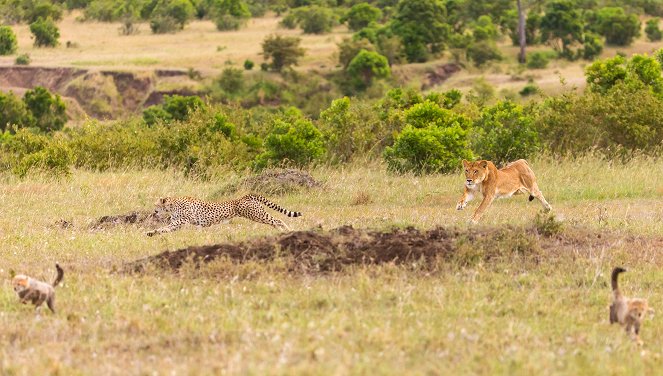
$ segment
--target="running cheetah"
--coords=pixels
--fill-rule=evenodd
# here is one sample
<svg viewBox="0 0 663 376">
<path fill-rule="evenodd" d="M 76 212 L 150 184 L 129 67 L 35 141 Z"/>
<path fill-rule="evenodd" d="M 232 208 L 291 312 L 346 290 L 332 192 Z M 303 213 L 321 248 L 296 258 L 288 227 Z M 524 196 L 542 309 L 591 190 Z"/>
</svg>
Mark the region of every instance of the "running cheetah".
<svg viewBox="0 0 663 376">
<path fill-rule="evenodd" d="M 191 197 L 169 197 L 161 198 L 156 202 L 155 216 L 164 213 L 171 213 L 170 225 L 145 233 L 149 236 L 175 231 L 185 224 L 189 223 L 197 226 L 206 227 L 219 223 L 228 223 L 231 218 L 238 216 L 244 217 L 257 222 L 267 224 L 282 230 L 291 230 L 282 220 L 273 217 L 265 211 L 261 204 L 280 212 L 290 217 L 298 217 L 303 215 L 299 212 L 293 212 L 282 208 L 259 195 L 249 194 L 238 199 L 221 202 L 207 202 Z"/>
</svg>

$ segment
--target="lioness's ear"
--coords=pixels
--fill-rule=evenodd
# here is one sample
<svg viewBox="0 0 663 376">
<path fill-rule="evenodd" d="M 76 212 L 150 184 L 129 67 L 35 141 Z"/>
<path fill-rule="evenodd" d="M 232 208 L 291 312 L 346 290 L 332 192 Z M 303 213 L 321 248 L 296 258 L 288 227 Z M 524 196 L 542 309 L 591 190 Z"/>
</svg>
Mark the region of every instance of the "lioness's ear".
<svg viewBox="0 0 663 376">
<path fill-rule="evenodd" d="M 467 160 L 463 159 L 462 162 L 462 163 L 464 167 L 468 167 L 469 163 Z"/>
<path fill-rule="evenodd" d="M 479 162 L 480 166 L 483 168 L 487 168 L 488 165 L 488 161 L 484 160 L 480 161 Z"/>
</svg>

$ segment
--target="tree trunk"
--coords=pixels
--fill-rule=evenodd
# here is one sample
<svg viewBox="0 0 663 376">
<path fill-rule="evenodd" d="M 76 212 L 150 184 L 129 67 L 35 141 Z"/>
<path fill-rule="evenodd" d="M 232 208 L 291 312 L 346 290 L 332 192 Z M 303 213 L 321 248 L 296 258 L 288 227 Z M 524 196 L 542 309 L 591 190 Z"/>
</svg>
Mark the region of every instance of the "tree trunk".
<svg viewBox="0 0 663 376">
<path fill-rule="evenodd" d="M 526 46 L 525 17 L 523 9 L 522 10 L 521 0 L 517 0 L 518 16 L 518 32 L 519 38 L 520 52 L 518 58 L 519 62 L 523 65 L 526 61 Z"/>
</svg>

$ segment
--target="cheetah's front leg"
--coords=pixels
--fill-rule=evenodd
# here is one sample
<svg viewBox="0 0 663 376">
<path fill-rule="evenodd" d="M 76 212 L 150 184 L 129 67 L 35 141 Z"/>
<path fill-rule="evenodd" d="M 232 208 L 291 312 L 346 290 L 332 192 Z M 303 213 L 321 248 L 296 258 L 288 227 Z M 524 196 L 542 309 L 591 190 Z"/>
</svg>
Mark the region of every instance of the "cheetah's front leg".
<svg viewBox="0 0 663 376">
<path fill-rule="evenodd" d="M 175 223 L 171 223 L 170 225 L 151 231 L 147 232 L 146 235 L 151 237 L 157 234 L 159 234 L 176 231 L 182 227 L 183 223 L 179 222 Z"/>
</svg>

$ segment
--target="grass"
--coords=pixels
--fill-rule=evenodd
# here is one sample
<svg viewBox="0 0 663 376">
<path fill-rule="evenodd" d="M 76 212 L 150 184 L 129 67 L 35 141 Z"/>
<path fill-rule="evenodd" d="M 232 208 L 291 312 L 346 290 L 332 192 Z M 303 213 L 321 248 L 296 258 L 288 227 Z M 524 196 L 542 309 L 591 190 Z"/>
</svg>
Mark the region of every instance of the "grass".
<svg viewBox="0 0 663 376">
<path fill-rule="evenodd" d="M 190 228 L 155 238 L 146 238 L 144 229 L 129 225 L 96 232 L 87 226 L 103 215 L 150 209 L 158 196 L 187 194 L 205 198 L 213 197 L 241 176 L 223 172 L 209 181 L 193 181 L 173 172 L 143 171 L 94 172 L 76 171 L 70 179 L 58 181 L 36 176 L 22 181 L 6 175 L 0 181 L 0 240 L 3 244 L 0 287 L 0 373 L 7 374 L 171 373 L 198 374 L 342 374 L 353 373 L 418 374 L 446 372 L 453 374 L 651 374 L 662 366 L 663 325 L 657 318 L 647 321 L 642 331 L 645 347 L 637 348 L 618 327 L 607 324 L 609 268 L 620 263 L 629 269 L 622 280 L 625 292 L 647 298 L 659 312 L 663 302 L 660 296 L 663 234 L 663 183 L 649 175 L 663 168 L 663 161 L 640 158 L 627 165 L 605 163 L 589 158 L 572 161 L 533 161 L 544 194 L 564 221 L 564 232 L 607 232 L 604 243 L 563 244 L 538 264 L 503 261 L 467 267 L 448 265 L 434 273 L 393 266 L 359 267 L 340 273 L 313 276 L 287 274 L 276 262 L 235 265 L 220 261 L 197 270 L 186 268 L 177 275 L 155 269 L 136 276 L 113 272 L 126 262 L 170 249 L 246 239 L 276 232 L 271 228 L 242 219 L 205 229 Z M 348 224 L 361 228 L 457 226 L 462 231 L 477 201 L 461 212 L 453 210 L 462 189 L 462 176 L 398 176 L 384 173 L 384 166 L 375 164 L 334 169 L 321 167 L 312 172 L 325 188 L 269 197 L 286 208 L 304 212 L 302 219 L 284 218 L 294 229 L 333 228 Z M 56 260 L 66 268 L 65 283 L 57 289 L 59 313 L 36 316 L 30 307 L 18 304 L 10 285 L 10 270 L 50 280 Z M 481 225 L 531 224 L 540 207 L 520 196 L 496 202 Z M 73 222 L 73 228 L 61 229 L 53 224 L 61 218 Z"/>
</svg>

